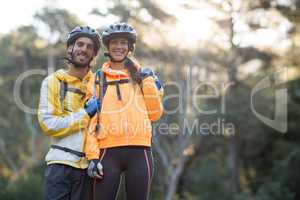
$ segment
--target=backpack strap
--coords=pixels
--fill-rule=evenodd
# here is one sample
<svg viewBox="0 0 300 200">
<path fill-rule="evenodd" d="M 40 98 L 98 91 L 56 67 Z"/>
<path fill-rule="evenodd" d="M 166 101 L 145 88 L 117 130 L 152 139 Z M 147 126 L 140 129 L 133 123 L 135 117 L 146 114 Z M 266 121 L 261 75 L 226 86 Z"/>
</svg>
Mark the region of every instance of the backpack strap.
<svg viewBox="0 0 300 200">
<path fill-rule="evenodd" d="M 71 92 L 81 95 L 83 99 L 85 97 L 85 93 L 83 92 L 78 88 L 69 87 L 67 82 L 60 80 L 59 79 L 60 85 L 60 89 L 59 93 L 60 95 L 59 100 L 60 98 L 61 108 L 63 112 L 64 110 L 64 100 L 66 96 L 67 91 L 68 92 Z"/>
<path fill-rule="evenodd" d="M 59 150 L 67 152 L 75 155 L 79 157 L 85 157 L 85 153 L 81 152 L 65 147 L 57 145 L 51 145 L 51 148 L 55 149 L 59 149 Z"/>
<path fill-rule="evenodd" d="M 102 101 L 105 95 L 107 88 L 108 84 L 107 84 L 105 72 L 104 74 L 100 68 L 96 73 L 96 75 L 94 87 L 94 94 L 96 97 L 96 85 L 100 86 L 99 87 L 99 92 L 98 90 L 99 96 L 100 97 L 101 95 L 101 99 L 100 100 Z"/>
<path fill-rule="evenodd" d="M 96 97 L 96 91 L 97 87 L 96 87 L 98 84 L 98 92 L 99 96 L 98 96 L 100 103 L 101 101 L 101 106 L 99 110 L 97 112 L 96 130 L 96 132 L 97 136 L 98 135 L 100 131 L 101 128 L 100 123 L 100 113 L 102 109 L 102 102 L 107 89 L 106 78 L 106 76 L 101 69 L 98 69 L 95 74 L 95 79 L 94 90 L 93 92 Z"/>
<path fill-rule="evenodd" d="M 60 100 L 62 113 L 64 110 L 64 100 L 68 89 L 68 85 L 67 82 L 66 82 L 59 80 L 60 84 L 60 90 L 59 92 L 60 96 L 59 98 Z"/>
<path fill-rule="evenodd" d="M 120 88 L 119 85 L 121 84 L 128 83 L 131 81 L 128 79 L 123 79 L 116 81 L 112 81 L 106 82 L 108 86 L 109 85 L 116 85 L 116 92 L 119 100 L 122 100 Z"/>
<path fill-rule="evenodd" d="M 70 92 L 76 93 L 82 96 L 83 98 L 85 95 L 84 91 L 83 93 L 79 88 L 73 88 L 69 87 L 68 86 L 67 91 Z"/>
</svg>

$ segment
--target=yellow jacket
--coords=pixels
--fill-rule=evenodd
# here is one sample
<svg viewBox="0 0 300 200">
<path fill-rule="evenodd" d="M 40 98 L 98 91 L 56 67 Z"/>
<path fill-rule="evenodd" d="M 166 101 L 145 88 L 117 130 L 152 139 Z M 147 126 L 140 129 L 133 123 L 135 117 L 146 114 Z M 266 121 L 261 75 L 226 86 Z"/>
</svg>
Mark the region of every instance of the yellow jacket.
<svg viewBox="0 0 300 200">
<path fill-rule="evenodd" d="M 38 114 L 38 119 L 43 132 L 47 135 L 51 137 L 51 144 L 70 149 L 79 152 L 83 152 L 86 138 L 84 129 L 87 127 L 90 119 L 84 109 L 84 105 L 87 83 L 90 79 L 93 72 L 89 72 L 82 80 L 70 75 L 64 70 L 59 70 L 44 79 L 41 87 Z M 87 168 L 87 162 L 86 158 L 77 156 L 69 152 L 58 149 L 50 148 L 46 156 L 46 160 L 47 164 L 58 163 L 69 165 L 78 168 Z M 62 84 L 66 85 L 64 97 L 61 102 Z"/>
<path fill-rule="evenodd" d="M 145 146 L 151 146 L 151 133 L 152 131 L 151 122 L 159 120 L 163 112 L 163 107 L 161 101 L 160 91 L 158 90 L 152 77 L 148 77 L 143 80 L 142 87 L 138 84 L 133 84 L 131 81 L 128 83 L 119 84 L 122 99 L 119 99 L 116 90 L 117 85 L 108 85 L 102 104 L 102 110 L 99 118 L 100 124 L 100 129 L 98 133 L 96 130 L 97 116 L 95 116 L 91 119 L 87 134 L 87 140 L 85 152 L 88 159 L 95 159 L 99 158 L 99 149 L 112 147 L 136 145 Z M 114 81 L 129 79 L 129 75 L 127 70 L 114 70 L 110 68 L 111 62 L 103 63 L 102 70 L 105 74 L 107 83 Z M 95 76 L 88 82 L 87 95 L 89 97 L 95 94 L 98 95 L 99 85 L 97 84 L 95 89 Z M 140 68 L 140 66 L 136 64 L 136 68 Z"/>
</svg>

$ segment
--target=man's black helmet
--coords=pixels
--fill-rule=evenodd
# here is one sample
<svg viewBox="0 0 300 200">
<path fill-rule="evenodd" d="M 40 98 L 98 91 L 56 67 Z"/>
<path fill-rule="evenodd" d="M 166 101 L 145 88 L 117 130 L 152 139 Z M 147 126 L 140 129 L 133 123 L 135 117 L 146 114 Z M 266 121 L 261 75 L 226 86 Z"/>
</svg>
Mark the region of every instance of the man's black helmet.
<svg viewBox="0 0 300 200">
<path fill-rule="evenodd" d="M 109 26 L 102 32 L 102 40 L 105 46 L 108 48 L 109 41 L 114 38 L 119 37 L 123 37 L 127 39 L 128 39 L 129 45 L 129 50 L 132 51 L 133 51 L 136 40 L 137 34 L 134 28 L 126 23 L 122 22 L 120 23 L 116 23 Z"/>
<path fill-rule="evenodd" d="M 77 26 L 68 34 L 67 41 L 67 47 L 68 47 L 73 44 L 74 44 L 76 40 L 80 37 L 87 37 L 94 41 L 94 48 L 95 52 L 98 52 L 99 48 L 100 50 L 101 39 L 99 34 L 96 30 L 91 28 L 88 26 Z"/>
</svg>

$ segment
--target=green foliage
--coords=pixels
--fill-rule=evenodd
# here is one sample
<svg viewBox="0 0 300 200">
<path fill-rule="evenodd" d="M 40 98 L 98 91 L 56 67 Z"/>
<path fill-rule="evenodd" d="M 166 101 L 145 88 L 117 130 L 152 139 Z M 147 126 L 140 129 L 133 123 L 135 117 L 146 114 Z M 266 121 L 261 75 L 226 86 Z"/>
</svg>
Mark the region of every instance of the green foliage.
<svg viewBox="0 0 300 200">
<path fill-rule="evenodd" d="M 180 191 L 183 199 L 190 199 L 188 198 L 194 199 L 197 197 L 202 200 L 219 199 L 227 199 L 229 195 L 225 193 L 223 182 L 225 178 L 224 169 L 222 165 L 222 160 L 215 154 L 205 160 L 199 161 L 194 163 L 188 167 L 189 170 L 185 174 L 185 178 L 183 178 L 183 184 L 179 187 L 179 191 Z"/>
<path fill-rule="evenodd" d="M 26 176 L 14 181 L 10 181 L 6 179 L 3 177 L 0 178 L 0 184 L 1 188 L 0 193 L 1 200 L 21 200 L 19 199 L 26 200 L 39 200 L 43 199 L 43 182 L 42 175 L 37 173 L 29 172 L 30 173 Z"/>
</svg>

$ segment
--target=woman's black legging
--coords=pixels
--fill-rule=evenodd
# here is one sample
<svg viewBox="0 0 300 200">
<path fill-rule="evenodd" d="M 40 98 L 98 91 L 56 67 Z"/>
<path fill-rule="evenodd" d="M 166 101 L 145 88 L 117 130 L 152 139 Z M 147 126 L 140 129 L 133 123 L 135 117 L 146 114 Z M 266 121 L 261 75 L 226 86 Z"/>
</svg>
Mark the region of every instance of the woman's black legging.
<svg viewBox="0 0 300 200">
<path fill-rule="evenodd" d="M 138 146 L 127 146 L 123 147 L 116 147 L 104 149 L 101 150 L 101 157 L 100 157 L 104 172 L 104 176 L 102 180 L 95 179 L 93 183 L 93 200 L 115 200 L 118 194 L 119 186 L 120 188 L 121 173 L 124 173 L 126 190 L 127 200 L 148 200 L 153 173 L 153 159 L 151 149 L 150 147 Z"/>
</svg>

